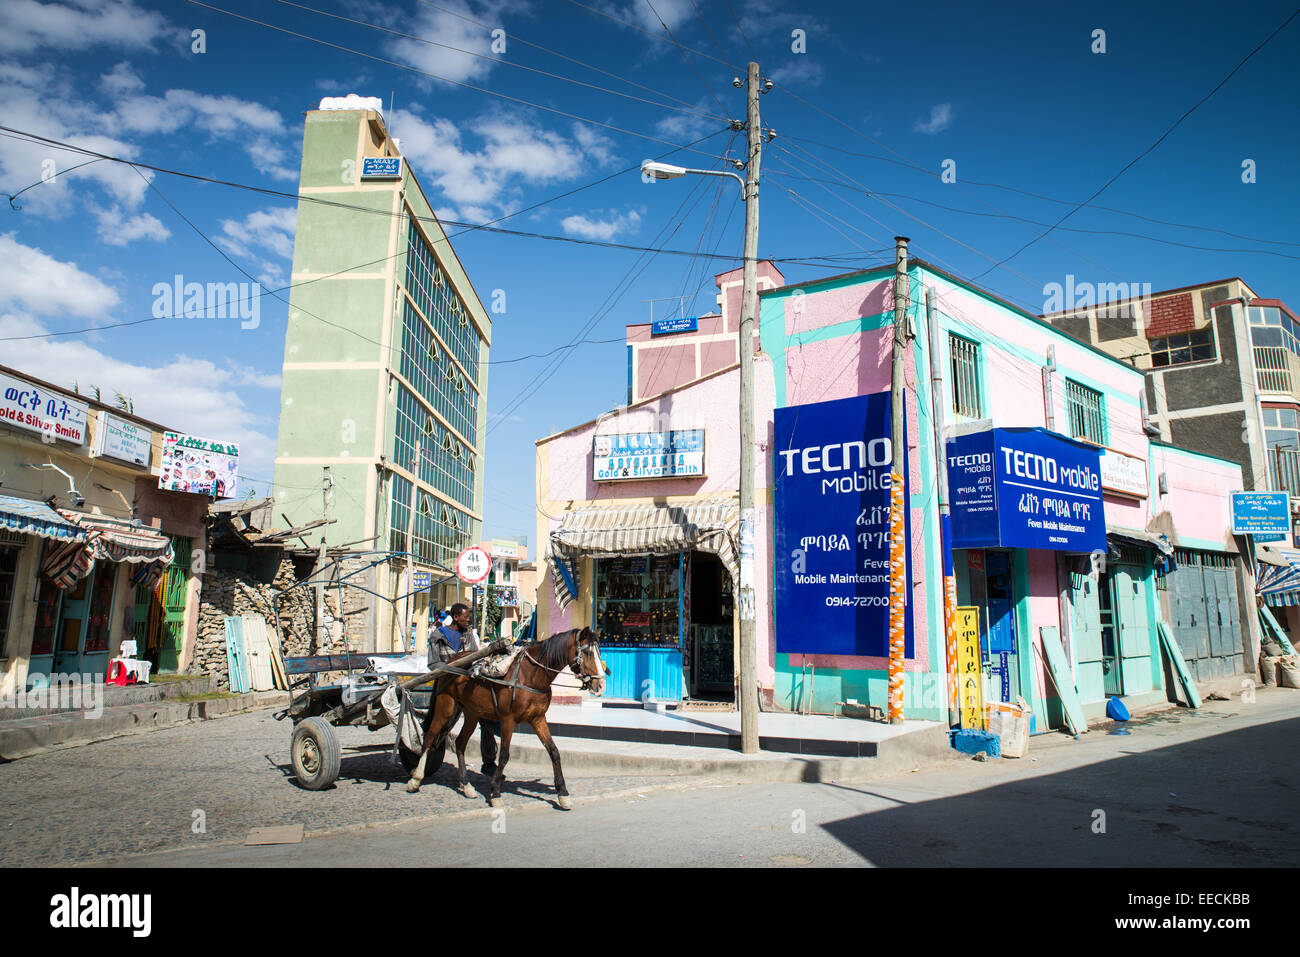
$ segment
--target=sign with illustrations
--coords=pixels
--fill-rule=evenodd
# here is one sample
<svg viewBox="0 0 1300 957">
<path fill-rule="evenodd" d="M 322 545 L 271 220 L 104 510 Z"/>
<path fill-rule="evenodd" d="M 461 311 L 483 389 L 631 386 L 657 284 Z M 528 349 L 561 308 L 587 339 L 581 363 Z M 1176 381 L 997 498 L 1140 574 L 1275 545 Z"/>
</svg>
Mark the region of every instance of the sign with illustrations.
<svg viewBox="0 0 1300 957">
<path fill-rule="evenodd" d="M 775 546 L 774 567 L 777 652 L 888 656 L 890 588 L 890 504 L 892 453 L 889 392 L 776 409 L 773 454 L 775 478 L 774 505 Z M 905 654 L 913 655 L 910 616 Z"/>
<path fill-rule="evenodd" d="M 187 492 L 221 498 L 236 497 L 239 447 L 233 443 L 221 443 L 189 435 L 173 432 L 164 432 L 161 452 L 159 489 Z"/>
<path fill-rule="evenodd" d="M 33 384 L 21 379 L 0 373 L 0 423 L 80 445 L 85 443 L 89 408 L 87 404 L 75 400 L 61 393 Z"/>
<path fill-rule="evenodd" d="M 705 431 L 701 429 L 605 435 L 595 435 L 593 442 L 593 480 L 608 481 L 660 478 L 700 477 L 704 475 Z"/>
</svg>

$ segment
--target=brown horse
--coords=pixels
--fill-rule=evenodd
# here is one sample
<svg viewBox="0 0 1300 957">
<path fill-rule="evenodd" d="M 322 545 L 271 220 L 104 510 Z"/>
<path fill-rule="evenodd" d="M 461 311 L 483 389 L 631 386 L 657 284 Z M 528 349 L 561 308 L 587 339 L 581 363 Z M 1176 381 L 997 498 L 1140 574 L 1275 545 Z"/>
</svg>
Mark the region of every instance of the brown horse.
<svg viewBox="0 0 1300 957">
<path fill-rule="evenodd" d="M 501 683 L 463 675 L 441 678 L 435 686 L 435 697 L 426 720 L 422 750 L 407 785 L 408 792 L 417 792 L 421 786 L 430 749 L 445 738 L 458 712 L 463 711 L 466 719 L 456 741 L 459 775 L 457 788 L 468 798 L 478 795 L 465 778 L 465 751 L 469 740 L 481 720 L 501 722 L 500 752 L 488 799 L 492 807 L 500 806 L 500 787 L 509 758 L 511 738 L 518 723 L 529 723 L 551 758 L 559 807 L 567 811 L 572 807 L 561 769 L 560 756 L 546 721 L 553 681 L 567 666 L 580 681 L 583 689 L 602 695 L 607 669 L 599 655 L 599 634 L 585 628 L 558 633 L 540 642 L 525 645 Z"/>
</svg>

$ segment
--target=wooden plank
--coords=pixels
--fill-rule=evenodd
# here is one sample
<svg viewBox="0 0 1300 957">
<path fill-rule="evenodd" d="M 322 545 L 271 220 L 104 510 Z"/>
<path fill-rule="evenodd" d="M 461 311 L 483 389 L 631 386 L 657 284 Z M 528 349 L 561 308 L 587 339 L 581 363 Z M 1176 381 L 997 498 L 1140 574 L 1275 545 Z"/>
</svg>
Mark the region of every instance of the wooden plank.
<svg viewBox="0 0 1300 957">
<path fill-rule="evenodd" d="M 1183 657 L 1177 642 L 1173 638 L 1163 621 L 1158 621 L 1157 626 L 1161 643 L 1169 657 L 1183 689 L 1184 694 L 1191 708 L 1199 708 L 1202 703 L 1194 680 Z"/>
<path fill-rule="evenodd" d="M 274 689 L 274 680 L 271 661 L 271 651 L 264 619 L 254 614 L 246 614 L 242 616 L 243 622 L 243 633 L 248 654 L 251 686 L 254 691 L 268 691 Z"/>
<path fill-rule="evenodd" d="M 1048 672 L 1056 688 L 1063 706 L 1067 725 L 1073 734 L 1084 733 L 1088 730 L 1083 708 L 1071 675 L 1057 627 L 1043 626 L 1040 630 L 1040 643 L 1043 650 Z"/>
<path fill-rule="evenodd" d="M 243 622 L 241 618 L 229 615 L 225 620 L 227 658 L 230 690 L 235 693 L 247 693 L 250 689 L 247 658 L 242 632 Z"/>
<path fill-rule="evenodd" d="M 1260 618 L 1275 639 L 1282 647 L 1285 654 L 1295 654 L 1295 650 L 1284 631 L 1276 620 L 1267 605 L 1260 605 Z"/>
</svg>

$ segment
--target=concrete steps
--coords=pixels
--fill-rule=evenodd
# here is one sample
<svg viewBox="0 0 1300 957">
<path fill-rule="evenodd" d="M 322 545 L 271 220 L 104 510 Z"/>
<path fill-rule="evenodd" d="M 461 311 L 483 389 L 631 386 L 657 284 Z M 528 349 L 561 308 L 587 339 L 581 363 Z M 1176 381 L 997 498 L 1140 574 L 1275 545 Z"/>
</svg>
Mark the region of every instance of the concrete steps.
<svg viewBox="0 0 1300 957">
<path fill-rule="evenodd" d="M 143 685 L 120 686 L 114 685 L 65 685 L 46 691 L 39 707 L 0 707 L 0 721 L 78 711 L 99 702 L 104 708 L 154 703 L 165 700 L 202 694 L 212 690 L 210 676 L 193 676 L 178 680 L 158 681 Z"/>
</svg>

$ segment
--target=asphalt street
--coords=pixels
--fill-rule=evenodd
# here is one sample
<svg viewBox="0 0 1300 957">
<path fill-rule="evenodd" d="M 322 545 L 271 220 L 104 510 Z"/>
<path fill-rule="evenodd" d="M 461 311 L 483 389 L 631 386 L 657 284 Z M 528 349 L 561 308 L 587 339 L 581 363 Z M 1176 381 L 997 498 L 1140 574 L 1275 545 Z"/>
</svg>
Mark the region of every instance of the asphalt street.
<svg viewBox="0 0 1300 957">
<path fill-rule="evenodd" d="M 131 846 L 107 862 L 129 866 L 337 866 L 362 864 L 464 866 L 1052 866 L 1157 867 L 1290 866 L 1300 857 L 1300 836 L 1289 817 L 1300 774 L 1293 756 L 1300 727 L 1300 692 L 1261 689 L 1255 702 L 1208 702 L 1202 710 L 1168 712 L 1130 722 L 1124 735 L 1096 729 L 1076 741 L 1059 735 L 1032 738 L 1030 756 L 1019 760 L 964 761 L 900 775 L 874 784 L 740 784 L 702 779 L 588 777 L 570 780 L 577 807 L 565 813 L 551 803 L 548 772 L 538 769 L 515 780 L 499 812 L 436 785 L 408 796 L 386 756 L 345 759 L 346 778 L 334 792 L 303 792 L 285 779 L 286 747 L 247 738 L 265 732 L 266 718 L 232 718 L 183 731 L 188 741 L 133 743 L 136 761 L 125 760 L 120 743 L 90 759 L 93 750 L 43 756 L 44 769 L 26 761 L 0 768 L 0 787 L 10 788 L 17 776 L 65 787 L 80 776 L 85 810 L 103 790 L 132 795 L 128 821 L 146 807 L 169 807 L 169 833 L 155 836 L 157 847 Z M 7 803 L 4 833 L 25 832 L 17 860 L 5 849 L 6 863 L 43 863 L 32 821 L 50 818 L 56 799 L 45 804 Z M 307 824 L 307 837 L 299 844 L 244 847 L 244 828 L 295 821 Z M 205 786 L 213 810 L 206 836 L 189 835 L 187 800 Z M 54 814 L 64 828 L 77 830 L 105 851 L 101 822 Z M 169 783 L 162 766 L 188 744 L 191 760 Z M 136 794 L 131 783 L 148 754 L 148 793 Z"/>
</svg>

